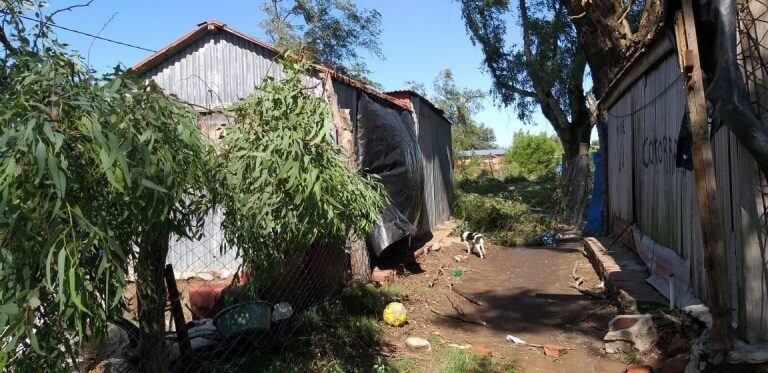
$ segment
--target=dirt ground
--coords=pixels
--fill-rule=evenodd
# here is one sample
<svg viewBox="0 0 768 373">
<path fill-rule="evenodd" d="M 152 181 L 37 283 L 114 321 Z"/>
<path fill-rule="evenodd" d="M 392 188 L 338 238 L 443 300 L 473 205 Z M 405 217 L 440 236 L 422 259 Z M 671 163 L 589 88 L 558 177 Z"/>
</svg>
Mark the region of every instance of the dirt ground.
<svg viewBox="0 0 768 373">
<path fill-rule="evenodd" d="M 417 265 L 408 267 L 398 278 L 396 286 L 402 286 L 409 297 L 405 303 L 409 313 L 408 325 L 400 328 L 387 327 L 385 334 L 386 343 L 396 347 L 392 357 L 409 357 L 417 361 L 419 367 L 429 372 L 430 352 L 409 352 L 403 344 L 409 335 L 451 344 L 481 346 L 491 350 L 494 358 L 503 362 L 514 361 L 521 372 L 624 372 L 625 368 L 621 355 L 608 355 L 603 350 L 604 344 L 602 340 L 609 320 L 616 314 L 615 308 L 605 301 L 588 297 L 568 286 L 575 263 L 579 263 L 576 271 L 590 284 L 597 284 L 599 280 L 581 251 L 581 241 L 561 244 L 556 247 L 512 248 L 489 245 L 485 260 L 473 255 L 458 263 L 453 256 L 466 254 L 457 236 L 447 236 L 454 227 L 450 222 L 434 230 L 434 236 L 427 246 L 440 242 L 441 250 L 419 257 Z M 569 348 L 568 353 L 558 358 L 547 357 L 541 348 L 512 344 L 504 339 L 511 334 L 533 344 L 555 344 Z M 484 326 L 455 319 L 457 315 L 468 321 L 488 324 Z M 456 293 L 461 293 L 483 305 L 479 306 Z M 448 280 L 455 291 L 449 289 Z"/>
</svg>

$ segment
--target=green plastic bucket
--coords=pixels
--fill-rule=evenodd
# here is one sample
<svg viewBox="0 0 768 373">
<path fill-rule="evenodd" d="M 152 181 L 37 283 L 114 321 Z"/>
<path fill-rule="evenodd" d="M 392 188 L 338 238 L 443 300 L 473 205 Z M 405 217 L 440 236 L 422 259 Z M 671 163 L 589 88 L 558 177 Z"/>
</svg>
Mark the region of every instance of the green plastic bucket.
<svg viewBox="0 0 768 373">
<path fill-rule="evenodd" d="M 272 303 L 260 301 L 237 304 L 226 308 L 217 314 L 213 319 L 213 323 L 221 334 L 226 337 L 247 333 L 252 333 L 265 332 L 269 330 L 272 316 Z"/>
</svg>

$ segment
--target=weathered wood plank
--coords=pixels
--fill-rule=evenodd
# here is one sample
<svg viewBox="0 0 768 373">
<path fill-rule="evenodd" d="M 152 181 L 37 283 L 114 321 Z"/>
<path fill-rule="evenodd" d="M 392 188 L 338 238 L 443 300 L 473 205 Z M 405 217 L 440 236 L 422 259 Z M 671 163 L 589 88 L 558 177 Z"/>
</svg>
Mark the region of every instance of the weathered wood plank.
<svg viewBox="0 0 768 373">
<path fill-rule="evenodd" d="M 705 267 L 707 272 L 708 284 L 709 304 L 713 319 L 710 342 L 707 347 L 714 351 L 732 349 L 732 337 L 730 333 L 730 289 L 725 249 L 720 224 L 719 207 L 717 197 L 717 188 L 712 151 L 701 68 L 698 53 L 698 41 L 691 2 L 690 0 L 683 0 L 683 11 L 678 13 L 675 21 L 676 27 L 684 29 L 685 39 L 677 40 L 679 53 L 684 54 L 686 58 L 685 64 L 693 67 L 686 72 L 687 103 L 692 137 L 692 153 L 701 226 L 703 235 Z"/>
</svg>

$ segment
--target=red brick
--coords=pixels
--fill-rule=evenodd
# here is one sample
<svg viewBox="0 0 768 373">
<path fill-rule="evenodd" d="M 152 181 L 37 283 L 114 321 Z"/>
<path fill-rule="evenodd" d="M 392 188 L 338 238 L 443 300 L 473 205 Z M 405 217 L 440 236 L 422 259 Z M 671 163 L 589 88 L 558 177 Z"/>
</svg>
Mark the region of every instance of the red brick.
<svg viewBox="0 0 768 373">
<path fill-rule="evenodd" d="M 229 285 L 225 283 L 223 284 L 202 284 L 193 286 L 189 290 L 189 305 L 194 318 L 196 319 L 213 317 L 219 310 L 220 306 L 219 302 L 223 293 Z"/>
<path fill-rule="evenodd" d="M 372 272 L 371 279 L 373 282 L 377 282 L 382 284 L 391 283 L 395 282 L 397 276 L 395 269 L 385 269 L 383 270 L 377 267 L 375 267 Z"/>
<path fill-rule="evenodd" d="M 652 367 L 648 365 L 638 365 L 634 364 L 632 365 L 628 365 L 626 368 L 626 373 L 652 373 Z"/>
<path fill-rule="evenodd" d="M 476 355 L 481 356 L 485 356 L 489 357 L 492 356 L 492 351 L 488 348 L 481 346 L 475 345 L 470 346 L 470 351 Z"/>
</svg>

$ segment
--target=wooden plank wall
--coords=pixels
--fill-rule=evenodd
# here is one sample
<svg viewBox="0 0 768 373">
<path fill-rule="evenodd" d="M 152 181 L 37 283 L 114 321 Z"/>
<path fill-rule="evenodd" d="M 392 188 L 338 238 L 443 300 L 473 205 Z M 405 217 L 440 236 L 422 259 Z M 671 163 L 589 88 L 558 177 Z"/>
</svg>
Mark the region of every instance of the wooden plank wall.
<svg viewBox="0 0 768 373">
<path fill-rule="evenodd" d="M 755 180 L 755 182 L 734 185 L 734 203 L 732 211 L 736 231 L 740 233 L 735 235 L 737 254 L 736 266 L 742 275 L 739 279 L 738 288 L 739 303 L 745 305 L 739 310 L 740 330 L 750 342 L 768 336 L 768 250 L 766 250 L 768 231 L 768 218 L 766 214 L 768 203 L 766 180 L 761 176 L 754 161 L 745 149 L 732 137 L 731 142 L 731 159 L 732 168 L 737 170 L 742 179 Z M 740 35 L 739 51 L 742 57 L 740 65 L 746 78 L 747 88 L 755 111 L 768 126 L 768 77 L 765 70 L 764 61 L 768 61 L 768 5 L 765 0 L 740 0 L 738 6 L 743 7 L 740 19 L 740 30 L 749 32 L 752 37 L 748 38 L 745 34 Z M 749 18 L 756 18 L 751 23 Z"/>
<path fill-rule="evenodd" d="M 691 262 L 691 284 L 693 292 L 703 301 L 707 301 L 702 239 L 695 193 L 693 172 L 676 166 L 677 147 L 685 110 L 685 101 L 677 58 L 674 54 L 670 54 L 639 77 L 608 110 L 608 140 L 609 214 L 612 224 L 635 222 L 641 231 L 659 244 L 670 248 Z M 768 294 L 766 290 L 766 240 L 764 214 L 766 210 L 759 175 L 754 160 L 738 142 L 727 127 L 723 126 L 715 133 L 713 147 L 718 189 L 717 197 L 722 219 L 721 226 L 726 242 L 731 283 L 723 285 L 730 287 L 733 295 L 734 317 L 738 324 L 741 336 L 749 341 L 768 340 Z"/>
<path fill-rule="evenodd" d="M 612 225 L 620 225 L 633 221 L 633 205 L 632 168 L 633 156 L 631 146 L 632 142 L 631 115 L 626 114 L 631 112 L 631 95 L 624 95 L 609 111 L 609 122 L 607 127 L 608 139 L 608 174 L 610 178 L 608 185 L 609 193 L 609 205 L 611 209 L 609 216 Z"/>
</svg>

